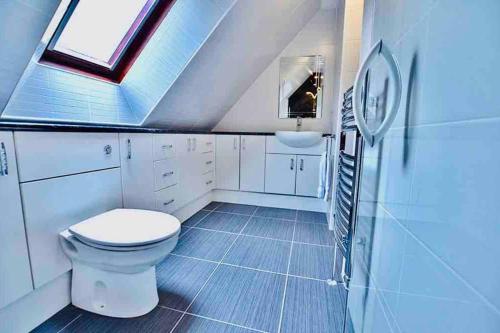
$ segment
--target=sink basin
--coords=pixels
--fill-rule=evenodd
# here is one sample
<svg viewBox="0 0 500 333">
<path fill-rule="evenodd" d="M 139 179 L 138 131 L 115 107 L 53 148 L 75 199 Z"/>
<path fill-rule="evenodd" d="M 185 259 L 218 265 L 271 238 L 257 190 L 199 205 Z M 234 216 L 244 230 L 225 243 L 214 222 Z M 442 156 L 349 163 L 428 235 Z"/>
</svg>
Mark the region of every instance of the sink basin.
<svg viewBox="0 0 500 333">
<path fill-rule="evenodd" d="M 288 146 L 296 148 L 304 148 L 308 147 L 313 146 L 321 141 L 322 137 L 322 133 L 318 132 L 310 131 L 277 131 L 275 134 L 278 140 L 282 143 Z"/>
</svg>

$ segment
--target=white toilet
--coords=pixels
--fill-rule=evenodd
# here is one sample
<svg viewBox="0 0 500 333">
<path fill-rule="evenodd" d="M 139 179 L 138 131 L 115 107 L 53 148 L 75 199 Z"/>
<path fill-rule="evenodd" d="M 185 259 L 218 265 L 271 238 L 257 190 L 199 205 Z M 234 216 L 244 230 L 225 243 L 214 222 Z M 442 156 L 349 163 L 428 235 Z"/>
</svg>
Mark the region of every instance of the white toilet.
<svg viewBox="0 0 500 333">
<path fill-rule="evenodd" d="M 115 209 L 79 223 L 60 233 L 60 238 L 63 249 L 72 261 L 73 271 L 71 292 L 73 305 L 88 311 L 108 316 L 124 318 L 140 316 L 150 312 L 159 302 L 156 282 L 155 265 L 164 259 L 173 249 L 176 245 L 180 229 L 180 223 L 178 219 L 168 214 L 152 211 L 131 209 Z"/>
</svg>

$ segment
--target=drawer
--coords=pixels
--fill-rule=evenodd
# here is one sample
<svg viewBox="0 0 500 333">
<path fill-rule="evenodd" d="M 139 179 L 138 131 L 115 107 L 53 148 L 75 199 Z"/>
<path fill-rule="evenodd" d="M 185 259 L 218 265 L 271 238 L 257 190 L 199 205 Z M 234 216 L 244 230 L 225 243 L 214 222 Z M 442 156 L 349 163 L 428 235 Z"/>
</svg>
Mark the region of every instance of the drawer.
<svg viewBox="0 0 500 333">
<path fill-rule="evenodd" d="M 203 184 L 205 191 L 204 191 L 205 193 L 211 190 L 215 189 L 215 181 L 214 172 L 212 171 L 209 172 L 203 175 L 202 180 L 203 178 Z"/>
<path fill-rule="evenodd" d="M 153 154 L 154 160 L 160 160 L 175 157 L 176 151 L 175 136 L 170 134 L 155 134 L 153 137 Z"/>
<path fill-rule="evenodd" d="M 163 212 L 167 213 L 171 213 L 175 211 L 178 207 L 178 186 L 176 185 L 171 187 L 155 192 L 156 200 L 156 206 L 157 210 Z"/>
<path fill-rule="evenodd" d="M 213 153 L 211 152 L 207 153 L 203 153 L 201 157 L 200 164 L 201 162 L 201 173 L 204 174 L 210 171 L 216 170 L 215 169 L 215 157 Z"/>
<path fill-rule="evenodd" d="M 175 161 L 170 159 L 162 160 L 154 162 L 155 187 L 155 190 L 159 190 L 173 185 L 178 183 L 178 173 L 177 166 Z"/>
<path fill-rule="evenodd" d="M 199 142 L 198 143 L 199 151 L 202 153 L 211 152 L 215 150 L 214 145 L 215 147 L 215 136 L 213 135 L 198 135 L 197 138 Z"/>
<path fill-rule="evenodd" d="M 15 142 L 17 154 L 20 181 L 23 182 L 74 174 L 120 166 L 118 133 L 73 133 L 51 132 L 15 132 Z"/>
<path fill-rule="evenodd" d="M 326 151 L 327 139 L 323 137 L 320 142 L 313 146 L 305 148 L 298 148 L 290 147 L 282 143 L 274 136 L 266 136 L 266 153 L 279 154 L 307 155 L 321 155 Z"/>
</svg>

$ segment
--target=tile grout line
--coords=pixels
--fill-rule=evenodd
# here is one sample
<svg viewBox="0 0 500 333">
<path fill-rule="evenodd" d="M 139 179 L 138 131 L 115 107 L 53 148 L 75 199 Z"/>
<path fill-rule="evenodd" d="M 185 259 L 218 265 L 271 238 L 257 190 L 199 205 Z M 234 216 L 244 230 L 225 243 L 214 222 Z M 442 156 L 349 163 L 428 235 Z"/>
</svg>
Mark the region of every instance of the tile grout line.
<svg viewBox="0 0 500 333">
<path fill-rule="evenodd" d="M 59 330 L 58 329 L 57 333 L 60 333 L 64 331 L 65 330 L 80 318 L 81 318 L 83 314 L 81 313 L 79 314 L 73 319 L 63 327 Z"/>
<path fill-rule="evenodd" d="M 285 273 L 278 272 L 260 269 L 252 267 L 246 266 L 237 265 L 223 262 L 221 265 L 234 267 L 239 268 L 267 273 L 275 274 L 284 276 L 288 275 Z M 172 256 L 190 259 L 195 260 L 212 263 L 214 264 L 218 264 L 218 262 L 206 259 L 199 258 L 183 255 L 175 254 L 171 253 L 170 256 Z M 289 276 L 303 279 L 316 281 L 321 282 L 325 282 L 328 280 L 326 279 L 321 279 L 304 276 L 292 274 L 287 274 L 289 275 Z"/>
<path fill-rule="evenodd" d="M 292 242 L 292 240 L 288 240 L 275 238 L 260 236 L 249 234 L 242 233 L 241 235 L 247 237 L 251 237 L 270 240 L 286 242 Z M 240 233 L 236 233 L 227 231 L 198 227 L 190 227 L 186 226 L 185 228 L 202 230 L 222 233 L 226 233 L 236 235 L 240 235 Z M 305 245 L 315 246 L 322 247 L 333 248 L 334 246 L 332 245 L 316 244 L 304 242 L 297 241 L 293 241 L 293 243 Z M 304 223 L 307 224 L 313 224 L 311 223 Z M 184 234 L 188 233 L 186 231 Z M 292 220 L 288 220 L 289 222 Z M 301 222 L 296 222 L 299 223 Z"/>
<path fill-rule="evenodd" d="M 238 327 L 257 332 L 264 333 L 268 333 L 268 332 L 240 325 L 224 321 L 201 315 L 189 312 L 186 311 L 186 314 L 192 316 L 197 317 L 211 321 L 217 322 L 232 326 Z M 172 308 L 162 305 L 158 305 L 158 307 L 176 312 L 180 313 L 184 313 L 184 311 Z"/>
<path fill-rule="evenodd" d="M 285 284 L 284 288 L 282 301 L 279 320 L 278 329 L 277 333 L 281 332 L 283 320 L 284 312 L 286 297 L 287 289 L 289 274 L 292 255 L 294 243 L 295 235 L 295 231 L 297 220 L 298 214 L 298 210 L 296 210 L 295 220 L 293 228 L 292 238 L 290 246 L 290 249 L 288 261 L 287 270 L 285 278 Z"/>
<path fill-rule="evenodd" d="M 233 247 L 236 242 L 240 236 L 243 230 L 249 222 L 257 210 L 256 206 L 254 213 L 250 216 L 248 217 L 247 221 L 243 227 L 241 228 L 240 233 L 238 236 L 236 236 L 232 243 L 228 248 L 215 268 L 205 282 L 200 289 L 196 294 L 193 299 L 190 303 L 186 308 L 186 309 L 182 315 L 171 330 L 170 333 L 173 333 L 174 331 L 185 316 L 190 308 L 194 303 L 196 299 L 208 283 L 212 277 L 218 269 L 229 252 Z"/>
</svg>

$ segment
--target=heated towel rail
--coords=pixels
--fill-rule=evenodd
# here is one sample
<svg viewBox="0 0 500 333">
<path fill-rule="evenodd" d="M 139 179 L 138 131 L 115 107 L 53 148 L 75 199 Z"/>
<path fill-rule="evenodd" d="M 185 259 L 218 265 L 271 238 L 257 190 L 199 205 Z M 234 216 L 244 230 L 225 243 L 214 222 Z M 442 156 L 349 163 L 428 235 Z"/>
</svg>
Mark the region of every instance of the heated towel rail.
<svg viewBox="0 0 500 333">
<path fill-rule="evenodd" d="M 361 134 L 356 124 L 353 109 L 353 87 L 344 92 L 341 114 L 341 126 L 339 136 L 340 144 L 337 169 L 337 176 L 335 200 L 334 221 L 334 236 L 337 248 L 344 257 L 341 276 L 345 287 L 348 288 L 352 269 L 352 260 L 351 256 L 352 248 L 352 242 L 355 230 L 357 211 L 359 179 L 361 160 L 361 151 L 363 143 Z M 348 139 L 352 141 L 350 146 L 346 144 Z"/>
</svg>

